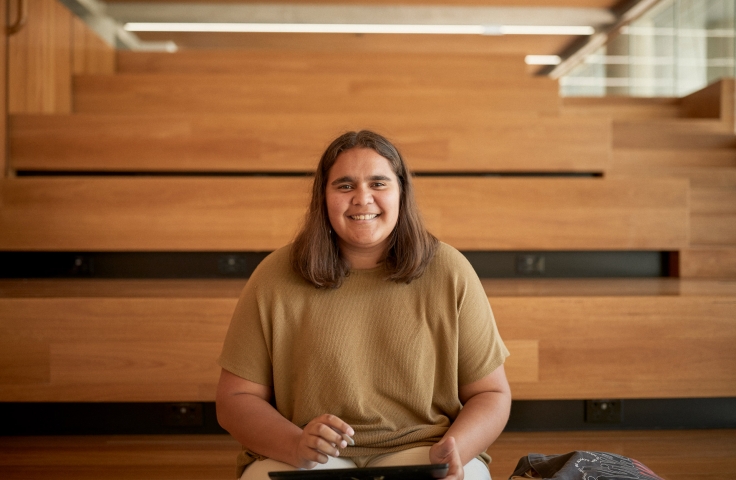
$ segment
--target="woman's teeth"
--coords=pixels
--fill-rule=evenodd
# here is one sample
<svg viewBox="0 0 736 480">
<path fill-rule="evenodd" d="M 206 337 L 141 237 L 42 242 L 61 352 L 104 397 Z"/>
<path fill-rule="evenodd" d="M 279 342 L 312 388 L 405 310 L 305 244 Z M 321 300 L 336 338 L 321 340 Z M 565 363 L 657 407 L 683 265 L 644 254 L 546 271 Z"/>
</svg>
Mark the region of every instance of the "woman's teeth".
<svg viewBox="0 0 736 480">
<path fill-rule="evenodd" d="M 350 217 L 351 219 L 356 220 L 369 220 L 374 218 L 378 216 L 377 214 L 369 214 L 367 215 L 355 215 Z"/>
</svg>

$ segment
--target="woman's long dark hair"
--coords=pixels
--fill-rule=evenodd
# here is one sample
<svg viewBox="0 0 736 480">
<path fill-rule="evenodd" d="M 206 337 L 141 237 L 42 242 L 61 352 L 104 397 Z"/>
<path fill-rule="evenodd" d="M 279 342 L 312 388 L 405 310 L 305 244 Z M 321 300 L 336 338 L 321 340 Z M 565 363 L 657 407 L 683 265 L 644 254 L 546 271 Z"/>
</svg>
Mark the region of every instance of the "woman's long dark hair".
<svg viewBox="0 0 736 480">
<path fill-rule="evenodd" d="M 438 240 L 425 229 L 416 204 L 410 174 L 402 157 L 394 145 L 384 137 L 371 131 L 364 130 L 357 132 L 348 132 L 335 139 L 322 155 L 315 175 L 310 205 L 302 228 L 291 247 L 290 260 L 294 270 L 318 288 L 338 288 L 349 273 L 350 266 L 340 255 L 336 236 L 332 231 L 326 207 L 326 189 L 329 171 L 341 153 L 354 148 L 370 148 L 388 160 L 399 181 L 400 193 L 400 205 L 397 223 L 389 238 L 389 244 L 384 261 L 389 274 L 387 280 L 408 283 L 422 275 L 438 246 Z"/>
</svg>

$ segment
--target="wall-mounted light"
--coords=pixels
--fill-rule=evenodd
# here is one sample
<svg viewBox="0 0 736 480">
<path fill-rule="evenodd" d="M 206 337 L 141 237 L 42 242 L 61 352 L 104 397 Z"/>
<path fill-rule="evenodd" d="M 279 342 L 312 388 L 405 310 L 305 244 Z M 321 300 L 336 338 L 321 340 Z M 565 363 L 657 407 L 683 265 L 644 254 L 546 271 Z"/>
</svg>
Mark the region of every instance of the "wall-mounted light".
<svg viewBox="0 0 736 480">
<path fill-rule="evenodd" d="M 554 55 L 527 55 L 525 58 L 525 63 L 528 65 L 558 65 L 561 61 L 561 57 Z"/>
</svg>

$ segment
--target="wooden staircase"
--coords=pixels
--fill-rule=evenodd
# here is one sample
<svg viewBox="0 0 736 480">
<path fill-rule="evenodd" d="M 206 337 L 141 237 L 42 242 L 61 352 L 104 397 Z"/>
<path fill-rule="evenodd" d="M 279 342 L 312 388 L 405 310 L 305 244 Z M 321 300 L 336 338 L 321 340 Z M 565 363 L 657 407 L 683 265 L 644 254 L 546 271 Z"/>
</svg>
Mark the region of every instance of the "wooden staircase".
<svg viewBox="0 0 736 480">
<path fill-rule="evenodd" d="M 587 102 L 600 115 L 609 115 L 613 120 L 613 152 L 608 177 L 621 179 L 632 178 L 674 178 L 687 179 L 690 184 L 689 246 L 680 251 L 680 275 L 684 278 L 736 278 L 736 137 L 734 133 L 734 79 L 724 79 L 683 99 L 565 99 L 563 109 L 569 114 L 581 115 Z"/>
<path fill-rule="evenodd" d="M 482 279 L 501 332 L 511 352 L 506 369 L 516 400 L 579 400 L 597 398 L 687 398 L 736 396 L 736 159 L 733 80 L 725 80 L 683 99 L 559 98 L 553 80 L 527 77 L 521 56 L 486 52 L 461 42 L 394 45 L 384 38 L 360 46 L 315 40 L 307 48 L 289 35 L 242 50 L 184 51 L 174 54 L 112 51 L 55 0 L 28 2 L 36 21 L 9 42 L 9 174 L 0 180 L 0 252 L 268 252 L 290 242 L 306 208 L 311 172 L 327 142 L 347 129 L 373 128 L 395 139 L 415 172 L 418 199 L 429 228 L 446 242 L 464 250 L 519 251 L 579 250 L 676 252 L 680 278 L 616 279 Z M 0 281 L 0 402 L 212 402 L 219 369 L 215 362 L 243 280 L 8 279 Z M 238 445 L 226 437 L 147 437 L 7 438 L 1 442 L 0 475 L 4 478 L 187 478 L 229 478 Z M 508 476 L 519 457 L 529 452 L 556 453 L 577 449 L 607 450 L 638 458 L 668 480 L 732 478 L 734 469 L 734 430 L 687 432 L 504 433 L 490 451 L 494 479 Z"/>
</svg>

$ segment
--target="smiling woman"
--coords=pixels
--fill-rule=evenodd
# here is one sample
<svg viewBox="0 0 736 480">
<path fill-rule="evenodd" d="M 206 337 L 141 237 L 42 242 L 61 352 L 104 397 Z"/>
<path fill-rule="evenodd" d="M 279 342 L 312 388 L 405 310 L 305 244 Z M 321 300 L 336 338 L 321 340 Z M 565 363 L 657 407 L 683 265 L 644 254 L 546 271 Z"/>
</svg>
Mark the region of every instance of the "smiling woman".
<svg viewBox="0 0 736 480">
<path fill-rule="evenodd" d="M 252 274 L 236 307 L 219 361 L 222 371 L 217 394 L 217 419 L 244 447 L 238 461 L 243 480 L 266 480 L 268 472 L 309 468 L 347 468 L 394 465 L 449 464 L 448 480 L 489 480 L 486 450 L 500 434 L 509 416 L 510 392 L 503 365 L 508 352 L 499 335 L 485 291 L 468 261 L 455 249 L 440 242 L 424 228 L 414 200 L 411 177 L 399 152 L 387 139 L 370 131 L 349 132 L 335 139 L 322 156 L 314 180 L 311 203 L 301 232 L 293 243 L 269 255 Z"/>
<path fill-rule="evenodd" d="M 384 261 L 389 268 L 389 280 L 409 282 L 422 274 L 427 263 L 435 253 L 439 241 L 425 229 L 415 202 L 411 176 L 399 151 L 385 137 L 369 131 L 347 133 L 335 139 L 322 155 L 313 184 L 312 198 L 303 229 L 297 236 L 291 251 L 291 264 L 303 277 L 318 287 L 339 287 L 351 268 L 361 269 L 375 267 L 378 261 Z M 377 214 L 375 218 L 349 216 Z"/>
</svg>

